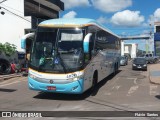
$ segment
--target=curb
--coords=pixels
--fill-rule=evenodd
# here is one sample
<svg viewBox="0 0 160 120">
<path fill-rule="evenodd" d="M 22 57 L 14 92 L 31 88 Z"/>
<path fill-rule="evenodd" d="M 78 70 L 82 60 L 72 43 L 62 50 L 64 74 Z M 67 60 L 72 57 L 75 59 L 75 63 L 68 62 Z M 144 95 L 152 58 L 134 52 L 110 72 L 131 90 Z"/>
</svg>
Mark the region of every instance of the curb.
<svg viewBox="0 0 160 120">
<path fill-rule="evenodd" d="M 160 82 L 156 82 L 150 79 L 152 78 L 149 76 L 150 83 L 160 85 Z"/>
<path fill-rule="evenodd" d="M 156 84 L 160 85 L 160 83 L 156 82 L 152 80 L 151 81 L 150 70 L 149 73 L 149 79 L 150 83 L 155 84 Z M 153 78 L 152 77 L 152 79 L 153 79 Z"/>
<path fill-rule="evenodd" d="M 9 75 L 1 75 L 0 78 L 0 82 L 6 80 L 17 77 L 21 77 L 23 75 L 19 74 L 11 74 Z"/>
<path fill-rule="evenodd" d="M 152 70 L 151 70 L 151 66 L 149 66 L 149 79 L 150 83 L 160 85 L 160 79 L 159 80 L 159 82 L 156 82 L 156 80 L 153 80 L 154 78 L 151 77 L 155 77 L 154 76 L 151 76 L 151 71 L 154 71 Z M 160 77 L 160 76 L 156 77 L 155 78 L 156 79 Z"/>
</svg>

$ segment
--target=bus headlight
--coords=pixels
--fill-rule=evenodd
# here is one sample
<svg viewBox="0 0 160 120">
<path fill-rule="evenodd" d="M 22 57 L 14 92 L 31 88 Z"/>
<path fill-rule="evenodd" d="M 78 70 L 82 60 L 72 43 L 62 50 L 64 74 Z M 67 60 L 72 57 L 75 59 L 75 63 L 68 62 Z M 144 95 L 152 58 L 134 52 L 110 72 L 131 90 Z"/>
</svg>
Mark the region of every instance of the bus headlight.
<svg viewBox="0 0 160 120">
<path fill-rule="evenodd" d="M 29 77 L 33 79 L 37 79 L 38 78 L 34 75 L 30 73 L 29 72 L 28 77 Z"/>
<path fill-rule="evenodd" d="M 76 81 L 80 79 L 83 79 L 83 74 L 79 74 L 79 75 L 75 73 L 67 75 L 67 79 L 72 81 Z"/>
</svg>

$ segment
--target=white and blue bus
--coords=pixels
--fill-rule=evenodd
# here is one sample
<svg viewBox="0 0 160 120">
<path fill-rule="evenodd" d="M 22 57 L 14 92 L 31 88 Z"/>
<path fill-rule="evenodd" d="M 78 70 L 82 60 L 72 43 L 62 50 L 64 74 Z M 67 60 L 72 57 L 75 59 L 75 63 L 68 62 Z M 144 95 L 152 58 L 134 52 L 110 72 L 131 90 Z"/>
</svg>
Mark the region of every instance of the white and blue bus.
<svg viewBox="0 0 160 120">
<path fill-rule="evenodd" d="M 30 89 L 33 90 L 48 92 L 58 93 L 77 94 L 81 94 L 90 88 L 94 88 L 97 83 L 118 70 L 120 63 L 119 64 L 120 58 L 120 41 L 119 37 L 94 20 L 90 19 L 78 18 L 70 19 L 66 19 L 60 18 L 62 19 L 57 19 L 47 20 L 39 24 L 35 34 L 35 39 L 34 39 L 30 55 L 29 69 L 28 78 L 28 84 Z"/>
</svg>

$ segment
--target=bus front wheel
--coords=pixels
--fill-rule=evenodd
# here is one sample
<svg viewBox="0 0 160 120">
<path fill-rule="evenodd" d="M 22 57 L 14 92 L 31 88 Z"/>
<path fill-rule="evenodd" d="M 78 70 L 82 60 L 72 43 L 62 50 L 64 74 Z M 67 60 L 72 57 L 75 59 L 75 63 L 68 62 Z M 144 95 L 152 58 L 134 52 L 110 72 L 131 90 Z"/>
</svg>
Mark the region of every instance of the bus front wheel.
<svg viewBox="0 0 160 120">
<path fill-rule="evenodd" d="M 96 87 L 95 87 L 98 81 L 98 72 L 96 71 L 93 76 L 92 84 L 91 91 L 91 95 L 94 96 L 95 96 L 96 92 Z"/>
</svg>

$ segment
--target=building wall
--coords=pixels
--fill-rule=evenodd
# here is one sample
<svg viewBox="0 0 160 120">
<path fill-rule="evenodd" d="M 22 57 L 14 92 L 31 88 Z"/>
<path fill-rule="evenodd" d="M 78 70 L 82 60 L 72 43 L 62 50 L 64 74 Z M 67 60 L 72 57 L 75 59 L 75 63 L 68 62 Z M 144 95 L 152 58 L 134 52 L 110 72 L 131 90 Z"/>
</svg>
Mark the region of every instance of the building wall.
<svg viewBox="0 0 160 120">
<path fill-rule="evenodd" d="M 24 34 L 24 29 L 30 29 L 31 27 L 31 22 L 29 22 L 8 12 L 2 8 L 0 11 L 4 11 L 6 13 L 3 15 L 0 14 L 0 43 L 3 43 L 8 42 L 17 46 L 17 50 L 20 51 L 24 51 L 21 48 L 21 38 L 25 33 Z M 20 16 L 21 16 L 26 19 L 30 21 L 31 21 L 31 17 L 24 17 L 24 0 L 9 0 L 1 4 L 1 6 Z"/>
<path fill-rule="evenodd" d="M 17 50 L 19 51 L 23 51 L 25 50 L 21 49 L 21 39 L 24 34 L 34 30 L 35 29 L 36 29 L 38 22 L 42 21 L 40 20 L 45 20 L 53 18 L 58 18 L 59 16 L 59 11 L 64 10 L 64 3 L 59 0 L 44 0 L 46 1 L 40 0 L 8 0 L 0 4 L 0 5 L 2 8 L 1 10 L 0 8 L 0 12 L 2 11 L 6 13 L 3 15 L 0 14 L 0 43 L 3 43 L 8 42 L 17 46 Z M 10 12 L 6 11 L 9 10 Z M 31 5 L 29 4 L 32 3 Z M 24 16 L 25 13 L 25 18 Z M 25 4 L 25 8 L 24 6 Z"/>
<path fill-rule="evenodd" d="M 154 44 L 155 46 L 154 45 L 155 51 L 155 55 L 160 56 L 160 22 L 156 22 L 154 26 Z"/>
<path fill-rule="evenodd" d="M 128 43 L 126 44 L 124 44 L 124 49 L 125 47 L 124 51 L 125 55 L 126 53 L 129 54 L 130 54 L 131 58 L 135 58 L 137 55 L 137 47 L 138 49 L 137 44 L 133 43 L 129 43 L 131 44 Z"/>
<path fill-rule="evenodd" d="M 137 53 L 137 45 L 136 44 L 132 44 L 132 53 L 131 58 L 135 58 Z"/>
</svg>

